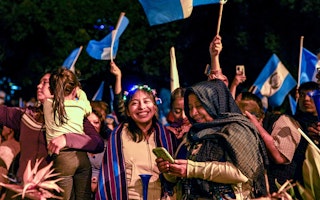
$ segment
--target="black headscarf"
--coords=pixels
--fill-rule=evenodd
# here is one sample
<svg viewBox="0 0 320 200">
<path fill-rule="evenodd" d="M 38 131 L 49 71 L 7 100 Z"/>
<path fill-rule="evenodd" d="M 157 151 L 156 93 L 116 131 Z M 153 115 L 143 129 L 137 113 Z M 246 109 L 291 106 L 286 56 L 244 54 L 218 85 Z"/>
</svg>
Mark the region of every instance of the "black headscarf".
<svg viewBox="0 0 320 200">
<path fill-rule="evenodd" d="M 241 114 L 241 111 L 236 104 L 231 94 L 225 84 L 221 80 L 216 79 L 209 81 L 204 81 L 194 85 L 186 90 L 184 98 L 185 113 L 191 123 L 196 122 L 190 117 L 189 112 L 188 101 L 188 97 L 190 93 L 194 93 L 199 99 L 202 103 L 203 106 L 210 116 L 216 119 L 223 117 L 222 113 L 230 112 L 233 113 L 237 113 Z"/>
<path fill-rule="evenodd" d="M 256 192 L 262 194 L 266 194 L 265 187 L 264 174 L 265 166 L 268 162 L 265 146 L 258 132 L 252 123 L 244 116 L 242 114 L 225 84 L 219 80 L 213 80 L 209 81 L 204 81 L 187 88 L 184 101 L 185 103 L 185 111 L 186 115 L 192 124 L 193 124 L 188 134 L 188 139 L 191 144 L 200 142 L 206 140 L 214 140 L 223 146 L 235 166 L 254 183 Z M 208 114 L 214 119 L 212 122 L 202 123 L 197 123 L 190 117 L 188 103 L 189 105 L 188 97 L 191 93 L 195 94 Z M 204 152 L 194 158 L 196 161 L 215 160 L 210 157 L 212 156 L 217 156 L 210 153 L 212 152 Z"/>
</svg>

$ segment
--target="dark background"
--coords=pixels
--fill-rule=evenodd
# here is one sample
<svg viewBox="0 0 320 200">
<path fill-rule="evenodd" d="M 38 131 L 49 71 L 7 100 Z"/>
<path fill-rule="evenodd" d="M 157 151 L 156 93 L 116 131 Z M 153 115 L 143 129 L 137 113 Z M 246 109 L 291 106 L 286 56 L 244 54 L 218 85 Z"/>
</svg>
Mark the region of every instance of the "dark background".
<svg viewBox="0 0 320 200">
<path fill-rule="evenodd" d="M 206 79 L 204 72 L 206 64 L 210 62 L 208 47 L 216 32 L 219 9 L 219 4 L 215 4 L 195 7 L 190 18 L 161 25 L 150 26 L 138 0 L 98 0 L 94 1 L 86 0 L 32 1 L 23 0 L 19 1 L 0 1 L 0 8 L 0 74 L 0 78 L 10 78 L 11 82 L 22 88 L 13 94 L 13 98 L 22 97 L 27 100 L 36 95 L 36 86 L 44 72 L 52 70 L 61 65 L 66 57 L 76 48 L 83 44 L 83 50 L 75 66 L 81 73 L 82 84 L 89 98 L 93 96 L 102 81 L 105 81 L 104 100 L 109 101 L 109 85 L 114 84 L 114 78 L 109 72 L 109 61 L 95 60 L 87 55 L 85 49 L 88 41 L 92 39 L 99 40 L 109 33 L 111 27 L 116 25 L 120 12 L 125 12 L 130 22 L 120 40 L 118 53 L 115 61 L 121 69 L 123 74 L 123 87 L 126 91 L 131 84 L 145 83 L 158 90 L 163 87 L 170 89 L 170 47 L 175 47 L 178 68 L 181 86 L 188 86 L 196 82 Z M 223 50 L 220 56 L 220 60 L 223 71 L 232 82 L 235 72 L 235 66 L 239 64 L 245 65 L 247 81 L 240 86 L 238 91 L 244 90 L 250 87 L 272 54 L 276 54 L 296 80 L 298 76 L 300 37 L 304 36 L 303 46 L 315 54 L 319 47 L 320 35 L 319 23 L 320 9 L 320 0 L 293 0 L 289 1 L 275 0 L 229 0 L 224 6 L 220 34 L 222 36 Z M 93 27 L 102 23 L 107 27 L 103 30 L 99 30 Z M 3 83 L 0 87 L 10 89 Z"/>
</svg>

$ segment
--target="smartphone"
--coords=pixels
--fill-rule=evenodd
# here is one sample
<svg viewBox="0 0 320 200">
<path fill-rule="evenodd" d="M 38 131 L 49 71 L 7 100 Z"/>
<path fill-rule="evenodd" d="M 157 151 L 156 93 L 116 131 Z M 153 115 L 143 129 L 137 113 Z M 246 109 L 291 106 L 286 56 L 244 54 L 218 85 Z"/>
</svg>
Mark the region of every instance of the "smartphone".
<svg viewBox="0 0 320 200">
<path fill-rule="evenodd" d="M 244 65 L 236 65 L 236 74 L 240 74 L 245 75 L 245 69 Z"/>
<path fill-rule="evenodd" d="M 171 162 L 169 163 L 174 163 L 174 159 L 172 157 L 166 149 L 162 147 L 157 147 L 152 150 L 155 155 L 159 158 L 163 158 L 165 160 Z"/>
</svg>

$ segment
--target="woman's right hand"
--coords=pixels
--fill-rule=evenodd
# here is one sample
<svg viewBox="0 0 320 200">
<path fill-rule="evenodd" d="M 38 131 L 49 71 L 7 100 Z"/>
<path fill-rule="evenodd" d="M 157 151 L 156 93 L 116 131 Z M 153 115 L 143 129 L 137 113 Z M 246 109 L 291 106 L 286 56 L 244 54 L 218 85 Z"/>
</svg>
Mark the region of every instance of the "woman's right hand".
<svg viewBox="0 0 320 200">
<path fill-rule="evenodd" d="M 222 47 L 221 36 L 217 35 L 213 38 L 213 39 L 209 46 L 209 52 L 212 57 L 217 56 L 221 53 L 222 49 Z"/>
<path fill-rule="evenodd" d="M 179 177 L 187 177 L 187 167 L 188 161 L 184 159 L 180 159 L 174 160 L 174 163 L 170 163 L 167 161 L 166 161 L 161 158 L 157 158 L 156 161 L 159 171 L 163 173 L 167 173 L 174 176 Z"/>
<path fill-rule="evenodd" d="M 180 177 L 186 178 L 187 176 L 187 169 L 188 161 L 185 159 L 177 159 L 173 164 L 169 164 L 169 171 L 168 173 L 175 176 Z"/>
<path fill-rule="evenodd" d="M 262 125 L 261 124 L 255 115 L 254 115 L 247 111 L 244 112 L 245 116 L 257 127 Z"/>
<path fill-rule="evenodd" d="M 116 77 L 121 77 L 122 74 L 120 68 L 114 63 L 116 62 L 110 62 L 110 72 Z"/>
</svg>

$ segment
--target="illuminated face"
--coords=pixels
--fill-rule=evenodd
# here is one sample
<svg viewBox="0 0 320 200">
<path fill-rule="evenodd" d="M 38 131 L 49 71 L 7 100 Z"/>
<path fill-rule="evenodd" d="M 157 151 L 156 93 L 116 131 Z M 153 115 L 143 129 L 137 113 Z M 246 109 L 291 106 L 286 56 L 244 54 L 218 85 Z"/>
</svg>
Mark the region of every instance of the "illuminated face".
<svg viewBox="0 0 320 200">
<path fill-rule="evenodd" d="M 135 121 L 138 126 L 144 124 L 150 124 L 152 123 L 152 119 L 155 115 L 157 111 L 157 108 L 152 98 L 153 98 L 152 94 L 142 90 L 137 90 L 133 96 L 132 97 L 128 105 L 127 114 L 130 117 Z"/>
<path fill-rule="evenodd" d="M 317 113 L 315 105 L 313 99 L 308 95 L 307 94 L 313 90 L 305 90 L 307 91 L 302 91 L 299 93 L 299 97 L 298 101 L 299 109 L 303 112 L 310 113 L 314 115 L 315 116 L 317 116 Z"/>
<path fill-rule="evenodd" d="M 41 79 L 40 82 L 37 87 L 37 99 L 42 103 L 43 103 L 45 99 L 50 98 L 52 98 L 52 96 L 49 89 L 49 82 L 50 74 L 49 73 L 45 74 Z"/>
<path fill-rule="evenodd" d="M 172 104 L 172 113 L 175 121 L 177 121 L 181 119 L 185 118 L 184 107 L 184 98 L 180 97 L 182 98 L 176 98 Z"/>
<path fill-rule="evenodd" d="M 100 132 L 101 128 L 101 122 L 99 118 L 96 114 L 92 112 L 87 118 L 91 123 L 94 127 L 97 132 Z"/>
<path fill-rule="evenodd" d="M 202 105 L 200 101 L 196 95 L 191 93 L 188 97 L 188 101 L 189 113 L 190 117 L 198 123 L 212 122 L 214 120 L 207 112 Z"/>
</svg>

